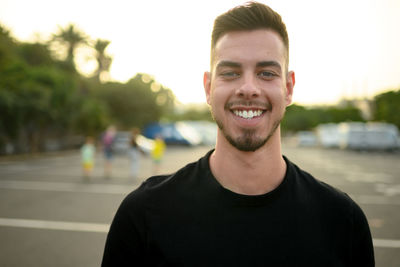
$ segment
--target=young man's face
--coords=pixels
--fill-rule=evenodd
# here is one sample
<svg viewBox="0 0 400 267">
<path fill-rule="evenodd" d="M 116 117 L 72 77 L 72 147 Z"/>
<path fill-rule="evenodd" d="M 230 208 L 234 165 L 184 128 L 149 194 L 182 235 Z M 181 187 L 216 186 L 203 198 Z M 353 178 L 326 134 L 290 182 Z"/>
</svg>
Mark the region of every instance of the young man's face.
<svg viewBox="0 0 400 267">
<path fill-rule="evenodd" d="M 231 32 L 222 36 L 216 44 L 214 52 L 211 73 L 205 73 L 204 84 L 208 103 L 211 107 L 213 116 L 226 139 L 235 147 L 243 151 L 254 151 L 263 146 L 274 133 L 283 117 L 286 106 L 290 104 L 294 85 L 294 72 L 286 73 L 285 47 L 278 34 L 269 30 L 255 30 L 253 31 L 245 31 Z"/>
</svg>

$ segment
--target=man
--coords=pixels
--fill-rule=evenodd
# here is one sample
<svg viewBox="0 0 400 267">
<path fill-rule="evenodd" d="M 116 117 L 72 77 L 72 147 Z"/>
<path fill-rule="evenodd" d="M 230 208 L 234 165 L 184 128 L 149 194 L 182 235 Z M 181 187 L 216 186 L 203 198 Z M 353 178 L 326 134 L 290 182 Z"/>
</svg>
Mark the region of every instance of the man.
<svg viewBox="0 0 400 267">
<path fill-rule="evenodd" d="M 291 102 L 295 80 L 294 72 L 288 71 L 288 38 L 285 25 L 278 14 L 265 5 L 253 2 L 235 8 L 218 17 L 215 21 L 212 37 L 211 68 L 204 76 L 204 84 L 207 100 L 219 128 L 215 148 L 198 161 L 188 165 L 172 175 L 151 177 L 123 201 L 112 223 L 105 247 L 103 266 L 323 266 L 374 266 L 374 255 L 369 227 L 363 212 L 347 195 L 317 180 L 281 155 L 280 123 L 286 108 Z"/>
</svg>

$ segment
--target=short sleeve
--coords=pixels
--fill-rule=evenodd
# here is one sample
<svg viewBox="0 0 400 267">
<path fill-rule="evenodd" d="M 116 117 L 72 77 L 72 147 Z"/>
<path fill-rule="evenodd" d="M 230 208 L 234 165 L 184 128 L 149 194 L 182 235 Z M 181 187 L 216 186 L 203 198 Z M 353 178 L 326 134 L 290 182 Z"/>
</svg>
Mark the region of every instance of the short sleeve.
<svg viewBox="0 0 400 267">
<path fill-rule="evenodd" d="M 139 202 L 135 195 L 135 191 L 126 197 L 118 209 L 111 225 L 108 233 L 103 256 L 102 267 L 115 266 L 143 266 L 145 254 L 144 243 L 144 235 L 143 212 L 141 212 Z"/>
<path fill-rule="evenodd" d="M 365 215 L 361 209 L 356 203 L 352 201 L 353 205 L 353 216 L 352 255 L 352 266 L 358 266 L 371 267 L 375 266 L 374 252 L 373 248 L 373 244 L 370 230 L 367 219 Z"/>
</svg>

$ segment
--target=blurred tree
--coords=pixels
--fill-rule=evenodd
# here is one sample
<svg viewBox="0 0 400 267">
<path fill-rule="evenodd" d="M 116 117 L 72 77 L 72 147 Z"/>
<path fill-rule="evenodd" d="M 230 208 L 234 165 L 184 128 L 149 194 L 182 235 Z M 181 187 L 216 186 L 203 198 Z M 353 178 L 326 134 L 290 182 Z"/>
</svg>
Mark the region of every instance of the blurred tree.
<svg viewBox="0 0 400 267">
<path fill-rule="evenodd" d="M 159 84 L 157 90 L 152 90 L 151 85 L 156 82 L 152 77 L 146 74 L 137 74 L 136 76 L 124 84 L 121 83 L 111 82 L 100 85 L 93 93 L 96 96 L 107 105 L 110 115 L 112 121 L 121 128 L 129 129 L 133 127 L 142 127 L 148 123 L 159 121 L 163 115 L 173 110 L 174 100 L 174 96 L 170 90 L 160 85 Z"/>
<path fill-rule="evenodd" d="M 10 143 L 14 144 L 16 152 L 34 152 L 42 149 L 45 139 L 49 137 L 60 139 L 66 136 L 78 133 L 82 134 L 99 132 L 105 127 L 108 114 L 104 104 L 98 101 L 89 95 L 83 97 L 81 87 L 85 85 L 84 78 L 73 72 L 58 61 L 53 59 L 47 45 L 38 43 L 20 43 L 14 40 L 6 29 L 0 26 L 0 111 L 1 115 L 0 126 L 0 152 L 4 150 L 4 143 Z"/>
<path fill-rule="evenodd" d="M 0 149 L 11 138 L 15 138 L 18 133 L 18 110 L 15 108 L 18 102 L 18 97 L 13 91 L 15 87 L 14 84 L 20 80 L 19 78 L 11 75 L 10 77 L 9 72 L 17 71 L 22 68 L 22 63 L 18 61 L 17 50 L 17 43 L 11 36 L 10 31 L 0 24 L 0 112 L 1 116 L 0 125 Z M 17 72 L 20 77 L 24 76 Z"/>
<path fill-rule="evenodd" d="M 101 77 L 102 73 L 108 73 L 111 66 L 112 61 L 112 57 L 109 56 L 105 54 L 105 50 L 110 43 L 110 41 L 106 40 L 97 39 L 94 45 L 94 49 L 96 50 L 96 58 L 98 65 L 97 69 L 95 72 L 95 76 L 99 82 L 100 80 L 101 82 Z"/>
<path fill-rule="evenodd" d="M 283 132 L 294 132 L 304 130 L 311 130 L 319 124 L 326 123 L 337 123 L 347 121 L 363 121 L 362 115 L 360 110 L 354 106 L 349 102 L 348 104 L 342 107 L 331 106 L 323 107 L 306 107 L 299 105 L 294 104 L 288 107 L 281 126 Z"/>
<path fill-rule="evenodd" d="M 10 36 L 10 31 L 0 24 L 0 71 L 5 68 L 15 60 L 16 54 L 17 45 L 14 39 Z"/>
<path fill-rule="evenodd" d="M 325 109 L 326 119 L 320 123 L 324 123 L 331 122 L 336 123 L 350 121 L 364 121 L 361 111 L 356 107 L 355 107 L 350 104 L 347 105 L 343 107 L 329 107 Z"/>
<path fill-rule="evenodd" d="M 201 108 L 197 107 L 188 107 L 183 110 L 176 112 L 171 113 L 167 116 L 167 120 L 170 121 L 208 121 L 212 122 L 213 120 L 210 110 L 208 106 L 204 104 L 204 107 Z"/>
<path fill-rule="evenodd" d="M 374 101 L 375 99 L 375 105 L 373 113 L 373 119 L 376 121 L 382 121 L 394 124 L 400 129 L 400 90 L 396 91 L 392 91 L 386 92 L 375 96 Z"/>
<path fill-rule="evenodd" d="M 141 127 L 150 122 L 158 121 L 174 108 L 175 99 L 172 92 L 154 80 L 149 74 L 138 74 L 128 82 L 123 84 L 117 82 L 102 84 L 96 79 L 84 78 L 75 71 L 73 64 L 74 51 L 79 44 L 85 42 L 87 38 L 71 25 L 54 35 L 53 41 L 64 43 L 68 45 L 68 54 L 67 59 L 64 63 L 53 58 L 48 45 L 37 43 L 20 43 L 14 40 L 4 27 L 0 27 L 0 110 L 2 117 L 0 124 L 0 151 L 4 151 L 1 146 L 8 142 L 16 145 L 16 150 L 22 152 L 30 151 L 34 152 L 43 148 L 44 141 L 50 137 L 60 140 L 65 136 L 77 134 L 89 135 L 95 135 L 101 131 L 111 122 L 127 129 L 133 126 Z M 99 65 L 97 74 L 108 71 L 111 63 L 111 58 L 104 53 L 110 41 L 98 40 L 95 45 Z M 25 145 L 29 146 L 29 150 L 23 149 Z"/>
<path fill-rule="evenodd" d="M 81 105 L 80 111 L 77 115 L 75 122 L 74 127 L 77 133 L 82 134 L 86 136 L 90 135 L 91 136 L 95 136 L 100 133 L 106 128 L 110 121 L 109 114 L 106 104 L 94 98 L 90 97 L 87 97 L 82 100 Z"/>
<path fill-rule="evenodd" d="M 302 130 L 307 130 L 312 128 L 314 123 L 313 123 L 311 115 L 310 117 L 311 112 L 308 109 L 303 106 L 294 104 L 290 105 L 292 106 L 287 107 L 285 116 L 284 117 L 281 124 L 282 132 L 286 133 L 287 132 L 294 132 Z"/>
<path fill-rule="evenodd" d="M 67 46 L 67 56 L 66 61 L 68 65 L 70 65 L 75 71 L 75 67 L 74 58 L 76 48 L 81 44 L 85 44 L 87 43 L 88 37 L 83 32 L 76 28 L 74 24 L 70 24 L 65 28 L 63 28 L 59 27 L 59 31 L 58 33 L 53 35 L 52 41 L 54 42 L 58 42 Z"/>
<path fill-rule="evenodd" d="M 51 56 L 49 52 L 48 46 L 47 44 L 35 43 L 23 43 L 18 46 L 18 54 L 23 61 L 32 66 L 36 66 L 45 65 L 50 66 L 55 64 L 55 62 Z"/>
<path fill-rule="evenodd" d="M 71 114 L 79 109 L 76 82 L 73 76 L 51 67 L 41 66 L 31 67 L 22 63 L 17 63 L 4 70 L 0 77 L 0 92 L 6 96 L 6 102 L 0 101 L 0 109 L 6 118 L 3 122 L 4 128 L 3 133 L 10 139 L 19 138 L 21 135 L 26 136 L 31 152 L 35 152 L 39 150 L 41 144 L 50 128 L 60 135 L 68 133 L 74 118 Z"/>
</svg>

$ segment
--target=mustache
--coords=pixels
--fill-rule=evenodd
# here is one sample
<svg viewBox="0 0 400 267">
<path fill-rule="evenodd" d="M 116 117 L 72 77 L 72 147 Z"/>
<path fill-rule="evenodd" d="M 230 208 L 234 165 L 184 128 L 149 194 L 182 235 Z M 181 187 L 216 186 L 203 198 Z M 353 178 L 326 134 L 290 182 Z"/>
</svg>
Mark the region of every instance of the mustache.
<svg viewBox="0 0 400 267">
<path fill-rule="evenodd" d="M 238 100 L 234 101 L 231 101 L 226 103 L 224 107 L 226 109 L 230 109 L 235 106 L 241 106 L 257 108 L 262 109 L 270 110 L 272 109 L 272 105 L 268 102 L 264 102 L 255 100 Z"/>
</svg>

